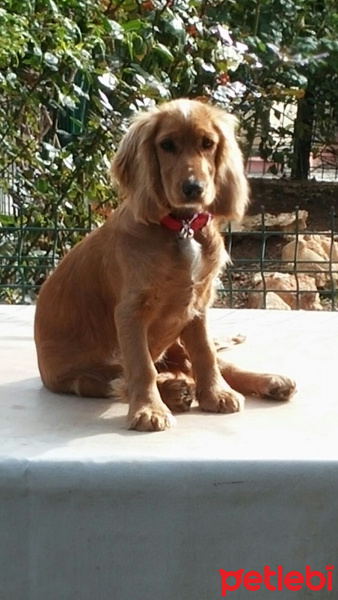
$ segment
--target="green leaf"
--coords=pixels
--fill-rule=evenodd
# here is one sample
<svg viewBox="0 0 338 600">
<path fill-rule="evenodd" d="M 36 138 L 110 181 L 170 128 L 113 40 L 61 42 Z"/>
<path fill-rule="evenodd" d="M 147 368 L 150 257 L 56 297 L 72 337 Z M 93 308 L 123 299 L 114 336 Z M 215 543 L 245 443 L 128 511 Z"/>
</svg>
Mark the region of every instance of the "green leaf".
<svg viewBox="0 0 338 600">
<path fill-rule="evenodd" d="M 64 94 L 59 90 L 58 95 L 59 101 L 61 105 L 67 108 L 72 109 L 76 108 L 77 104 L 75 101 L 71 96 Z"/>
<path fill-rule="evenodd" d="M 59 61 L 56 55 L 50 52 L 45 52 L 43 56 L 44 61 L 49 67 L 54 68 L 58 65 Z"/>
<path fill-rule="evenodd" d="M 144 28 L 144 24 L 140 19 L 128 21 L 122 24 L 122 28 L 127 32 L 138 31 L 142 30 Z"/>
<path fill-rule="evenodd" d="M 168 62 L 171 63 L 174 61 L 174 57 L 172 52 L 165 46 L 161 43 L 157 42 L 159 43 L 154 44 L 153 48 L 154 52 L 158 53 L 158 54 Z"/>
<path fill-rule="evenodd" d="M 54 0 L 47 0 L 47 5 L 50 9 L 52 13 L 54 16 L 55 17 L 59 16 L 59 11 L 57 6 Z"/>
<path fill-rule="evenodd" d="M 186 38 L 186 31 L 184 21 L 178 15 L 173 17 L 169 20 L 165 20 L 165 27 L 166 31 L 175 37 L 181 44 L 185 42 Z"/>
<path fill-rule="evenodd" d="M 108 98 L 104 92 L 101 92 L 103 91 L 99 89 L 98 91 L 101 101 L 102 106 L 106 109 L 110 111 L 111 110 L 113 110 L 113 108 L 110 103 Z"/>
<path fill-rule="evenodd" d="M 117 86 L 119 82 L 118 78 L 112 73 L 110 72 L 106 72 L 99 76 L 98 75 L 98 79 L 101 84 L 105 87 L 111 90 L 114 90 Z"/>
<path fill-rule="evenodd" d="M 124 29 L 119 23 L 113 20 L 111 20 L 105 17 L 103 17 L 103 22 L 102 20 L 104 30 L 109 33 L 111 34 L 114 39 L 122 40 L 123 39 L 123 35 Z"/>
</svg>

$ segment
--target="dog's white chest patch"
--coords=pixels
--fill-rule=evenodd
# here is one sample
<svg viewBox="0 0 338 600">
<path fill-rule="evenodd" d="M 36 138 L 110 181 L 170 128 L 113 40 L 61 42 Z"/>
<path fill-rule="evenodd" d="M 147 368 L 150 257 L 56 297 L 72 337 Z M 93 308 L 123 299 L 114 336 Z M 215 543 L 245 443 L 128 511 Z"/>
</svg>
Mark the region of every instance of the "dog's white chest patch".
<svg viewBox="0 0 338 600">
<path fill-rule="evenodd" d="M 202 270 L 202 251 L 201 244 L 197 242 L 194 238 L 181 239 L 180 243 L 184 256 L 189 260 L 190 264 L 190 272 L 191 278 L 194 283 L 198 281 Z"/>
</svg>

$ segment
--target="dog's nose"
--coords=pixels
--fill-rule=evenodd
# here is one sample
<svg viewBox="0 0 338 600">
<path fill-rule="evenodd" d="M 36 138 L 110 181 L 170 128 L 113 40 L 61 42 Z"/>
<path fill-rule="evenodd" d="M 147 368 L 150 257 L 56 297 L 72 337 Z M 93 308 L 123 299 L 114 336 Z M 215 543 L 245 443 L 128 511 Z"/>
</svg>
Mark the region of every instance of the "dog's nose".
<svg viewBox="0 0 338 600">
<path fill-rule="evenodd" d="M 202 183 L 198 180 L 194 179 L 195 180 L 188 180 L 184 181 L 182 185 L 182 189 L 183 193 L 187 199 L 192 200 L 194 200 L 200 197 L 202 193 L 204 188 Z"/>
</svg>

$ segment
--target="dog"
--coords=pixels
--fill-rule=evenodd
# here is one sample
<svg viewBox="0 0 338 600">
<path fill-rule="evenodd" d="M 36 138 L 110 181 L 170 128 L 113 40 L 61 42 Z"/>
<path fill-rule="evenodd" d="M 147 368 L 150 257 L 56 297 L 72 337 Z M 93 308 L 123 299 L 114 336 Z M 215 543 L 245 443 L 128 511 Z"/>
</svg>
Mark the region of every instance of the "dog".
<svg viewBox="0 0 338 600">
<path fill-rule="evenodd" d="M 213 299 L 213 280 L 228 259 L 218 227 L 221 220 L 241 219 L 248 203 L 248 185 L 244 173 L 242 155 L 235 137 L 236 119 L 219 108 L 195 100 L 181 99 L 171 101 L 137 116 L 124 136 L 112 161 L 111 174 L 119 189 L 121 203 L 102 226 L 93 231 L 70 251 L 42 286 L 37 303 L 35 321 L 35 338 L 39 368 L 43 384 L 55 393 L 73 393 L 81 396 L 107 397 L 126 394 L 129 405 L 127 423 L 129 428 L 141 431 L 159 431 L 167 429 L 175 421 L 172 412 L 188 410 L 194 397 L 203 411 L 234 414 L 243 406 L 244 396 L 253 394 L 280 400 L 288 400 L 295 391 L 295 383 L 283 376 L 248 372 L 227 364 L 219 357 L 206 325 L 206 312 Z"/>
</svg>

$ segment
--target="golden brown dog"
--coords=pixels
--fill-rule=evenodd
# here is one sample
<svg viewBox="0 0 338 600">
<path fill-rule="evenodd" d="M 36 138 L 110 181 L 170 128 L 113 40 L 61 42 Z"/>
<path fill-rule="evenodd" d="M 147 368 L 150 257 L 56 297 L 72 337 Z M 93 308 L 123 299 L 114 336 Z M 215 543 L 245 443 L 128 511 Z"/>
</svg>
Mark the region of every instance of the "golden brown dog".
<svg viewBox="0 0 338 600">
<path fill-rule="evenodd" d="M 254 394 L 284 400 L 291 396 L 295 388 L 293 381 L 280 376 L 244 372 L 220 361 L 206 329 L 206 310 L 212 300 L 214 278 L 227 259 L 222 238 L 216 227 L 220 219 L 241 218 L 249 198 L 241 154 L 234 135 L 235 119 L 217 108 L 198 102 L 184 99 L 170 102 L 137 117 L 123 139 L 112 163 L 112 175 L 119 185 L 122 202 L 101 228 L 95 230 L 69 252 L 42 287 L 36 309 L 35 336 L 40 374 L 46 387 L 57 393 L 74 393 L 85 396 L 106 397 L 114 395 L 114 381 L 123 375 L 129 404 L 128 426 L 138 430 L 164 430 L 173 420 L 170 410 L 188 410 L 194 393 L 202 410 L 232 414 L 240 409 L 244 394 Z M 194 391 L 189 384 L 189 376 L 193 377 Z"/>
</svg>

